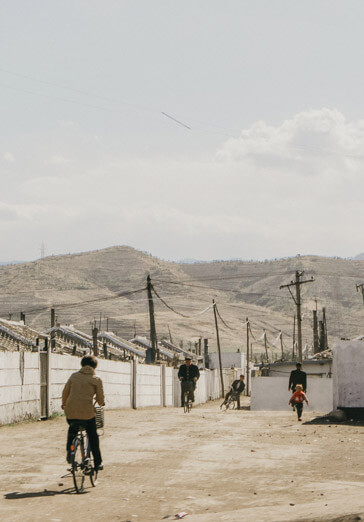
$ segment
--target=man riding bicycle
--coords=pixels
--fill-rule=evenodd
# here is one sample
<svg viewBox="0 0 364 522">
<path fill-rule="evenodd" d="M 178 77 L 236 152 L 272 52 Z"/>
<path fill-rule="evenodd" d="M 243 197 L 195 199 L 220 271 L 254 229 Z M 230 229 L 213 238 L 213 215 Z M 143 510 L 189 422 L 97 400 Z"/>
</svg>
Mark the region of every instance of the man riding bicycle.
<svg viewBox="0 0 364 522">
<path fill-rule="evenodd" d="M 221 406 L 226 405 L 229 398 L 232 394 L 236 399 L 237 403 L 237 409 L 240 410 L 240 395 L 244 390 L 245 388 L 244 375 L 240 375 L 239 379 L 234 380 L 228 393 L 226 394 L 225 399 Z"/>
<path fill-rule="evenodd" d="M 185 363 L 180 366 L 178 373 L 178 377 L 181 382 L 181 398 L 182 408 L 184 405 L 184 394 L 183 383 L 188 382 L 192 383 L 190 391 L 190 398 L 191 402 L 194 402 L 194 391 L 196 387 L 197 380 L 199 379 L 200 375 L 199 369 L 196 365 L 192 364 L 192 360 L 190 356 L 185 356 Z"/>
<path fill-rule="evenodd" d="M 100 406 L 104 406 L 104 399 L 103 384 L 101 379 L 95 375 L 95 369 L 97 366 L 97 359 L 93 356 L 84 356 L 81 360 L 81 369 L 70 376 L 62 392 L 62 409 L 64 409 L 69 426 L 67 442 L 67 462 L 71 464 L 71 445 L 75 436 L 76 436 L 80 425 L 85 428 L 89 438 L 90 446 L 94 459 L 95 470 L 99 471 L 103 469 L 95 418 L 95 411 L 93 403 L 94 396 L 96 396 L 96 401 Z"/>
</svg>

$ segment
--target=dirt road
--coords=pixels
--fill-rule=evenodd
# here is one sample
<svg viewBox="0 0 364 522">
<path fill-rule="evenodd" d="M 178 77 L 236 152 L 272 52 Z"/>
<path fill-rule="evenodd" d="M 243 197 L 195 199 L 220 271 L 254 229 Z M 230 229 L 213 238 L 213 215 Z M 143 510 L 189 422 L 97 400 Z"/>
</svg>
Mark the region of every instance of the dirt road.
<svg viewBox="0 0 364 522">
<path fill-rule="evenodd" d="M 364 428 L 356 425 L 299 425 L 293 413 L 251 412 L 246 410 L 221 413 L 216 402 L 195 408 L 190 414 L 184 414 L 182 409 L 170 408 L 166 409 L 122 410 L 106 412 L 107 427 L 101 441 L 105 467 L 96 489 L 88 488 L 83 495 L 74 495 L 71 478 L 60 478 L 66 473 L 65 453 L 66 423 L 65 418 L 1 427 L 0 520 L 9 520 L 64 522 L 84 520 L 119 521 L 153 521 L 173 519 L 176 513 L 185 511 L 189 514 L 184 520 L 193 522 L 218 521 L 261 521 L 332 520 L 340 516 L 340 520 L 363 520 L 364 506 Z M 341 518 L 354 512 L 357 517 Z M 304 421 L 312 417 L 306 414 Z"/>
</svg>

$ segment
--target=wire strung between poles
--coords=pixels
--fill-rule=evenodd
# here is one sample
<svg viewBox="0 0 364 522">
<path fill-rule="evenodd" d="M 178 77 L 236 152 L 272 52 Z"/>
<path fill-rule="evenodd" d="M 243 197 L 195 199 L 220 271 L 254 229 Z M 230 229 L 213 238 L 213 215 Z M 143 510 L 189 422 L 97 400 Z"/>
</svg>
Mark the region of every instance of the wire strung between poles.
<svg viewBox="0 0 364 522">
<path fill-rule="evenodd" d="M 212 305 L 210 305 L 205 309 L 195 314 L 190 315 L 184 314 L 176 310 L 167 303 L 166 302 L 158 293 L 155 289 L 153 284 L 152 289 L 157 298 L 169 309 L 176 314 L 185 318 L 192 318 L 201 315 L 205 313 L 212 308 Z"/>
<path fill-rule="evenodd" d="M 80 305 L 92 304 L 92 303 L 105 301 L 112 300 L 142 292 L 146 291 L 146 287 L 136 290 L 125 292 L 120 293 L 114 296 L 107 296 L 100 298 L 72 303 L 62 303 L 57 305 L 47 306 L 29 310 L 25 310 L 26 314 L 32 313 L 50 310 L 52 308 L 57 308 L 57 309 L 66 307 L 69 308 L 76 307 Z"/>
<path fill-rule="evenodd" d="M 214 307 L 216 307 L 216 311 L 218 316 L 222 322 L 228 329 L 233 330 L 237 330 L 237 328 L 230 327 L 224 320 L 221 316 L 218 309 L 217 305 Z"/>
</svg>

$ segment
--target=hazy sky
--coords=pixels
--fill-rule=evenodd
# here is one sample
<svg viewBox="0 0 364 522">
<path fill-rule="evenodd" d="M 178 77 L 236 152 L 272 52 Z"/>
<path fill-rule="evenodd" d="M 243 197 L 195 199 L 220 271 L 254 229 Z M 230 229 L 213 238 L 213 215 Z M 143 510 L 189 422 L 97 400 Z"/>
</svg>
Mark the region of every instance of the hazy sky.
<svg viewBox="0 0 364 522">
<path fill-rule="evenodd" d="M 301 254 L 352 256 L 364 250 L 363 227 L 364 217 L 364 91 L 363 87 L 364 5 L 361 0 L 101 0 L 0 0 L 0 226 L 1 242 L 0 261 L 38 259 L 42 241 L 48 255 L 89 250 L 116 245 L 129 245 L 166 259 L 197 258 L 204 259 L 250 258 L 260 259 Z M 187 128 L 162 115 L 163 111 L 183 123 Z"/>
</svg>

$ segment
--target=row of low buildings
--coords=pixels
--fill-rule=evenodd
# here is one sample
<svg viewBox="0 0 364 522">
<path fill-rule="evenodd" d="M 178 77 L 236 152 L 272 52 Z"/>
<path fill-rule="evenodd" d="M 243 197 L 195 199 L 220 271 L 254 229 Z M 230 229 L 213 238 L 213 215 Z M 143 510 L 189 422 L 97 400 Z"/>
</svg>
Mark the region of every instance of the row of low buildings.
<svg viewBox="0 0 364 522">
<path fill-rule="evenodd" d="M 51 351 L 55 353 L 81 356 L 87 353 L 92 353 L 101 358 L 124 361 L 135 359 L 140 363 L 145 363 L 147 350 L 152 348 L 149 340 L 139 335 L 130 340 L 123 339 L 112 332 L 93 330 L 92 336 L 69 325 L 57 325 L 44 331 L 37 330 L 27 325 L 22 321 L 11 321 L 0 318 L 0 350 L 7 351 L 47 351 L 50 346 Z M 177 366 L 187 356 L 195 357 L 201 364 L 203 357 L 178 347 L 167 341 L 162 340 L 158 343 L 157 352 L 157 362 L 163 362 L 171 366 Z"/>
</svg>

